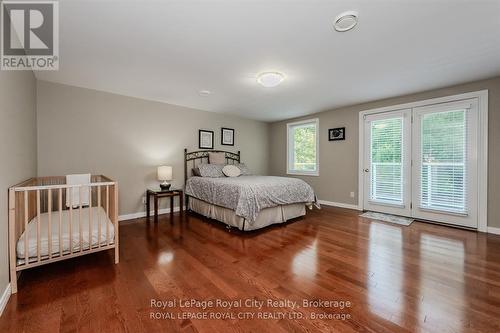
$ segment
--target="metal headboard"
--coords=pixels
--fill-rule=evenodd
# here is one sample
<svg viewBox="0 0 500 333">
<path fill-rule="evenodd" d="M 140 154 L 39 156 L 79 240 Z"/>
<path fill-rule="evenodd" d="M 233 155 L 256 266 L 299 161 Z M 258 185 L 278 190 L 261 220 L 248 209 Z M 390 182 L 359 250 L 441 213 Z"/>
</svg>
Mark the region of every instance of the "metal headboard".
<svg viewBox="0 0 500 333">
<path fill-rule="evenodd" d="M 187 149 L 184 149 L 184 166 L 185 184 L 191 173 L 193 168 L 202 163 L 208 163 L 209 153 L 225 153 L 225 160 L 227 164 L 233 164 L 240 163 L 241 159 L 240 150 L 236 153 L 231 152 L 227 151 L 217 150 L 203 150 L 188 152 Z M 188 169 L 188 163 L 192 165 Z"/>
</svg>

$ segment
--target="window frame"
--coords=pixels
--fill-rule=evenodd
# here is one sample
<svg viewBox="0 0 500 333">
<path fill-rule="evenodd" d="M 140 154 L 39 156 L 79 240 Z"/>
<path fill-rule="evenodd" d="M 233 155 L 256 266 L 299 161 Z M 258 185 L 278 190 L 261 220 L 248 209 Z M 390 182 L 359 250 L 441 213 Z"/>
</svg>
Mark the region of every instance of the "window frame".
<svg viewBox="0 0 500 333">
<path fill-rule="evenodd" d="M 307 119 L 299 121 L 287 123 L 287 138 L 286 136 L 287 144 L 286 159 L 287 163 L 286 168 L 287 168 L 286 173 L 289 175 L 315 176 L 319 176 L 319 138 L 320 140 L 319 131 L 320 133 L 319 124 L 319 118 L 313 118 L 311 119 Z M 293 149 L 293 145 L 291 146 L 290 130 L 295 127 L 300 125 L 304 125 L 306 124 L 314 124 L 316 128 L 316 143 L 315 147 L 316 151 L 316 170 L 314 171 L 292 170 L 290 165 L 291 153 L 295 154 L 295 151 L 292 152 L 291 149 Z"/>
</svg>

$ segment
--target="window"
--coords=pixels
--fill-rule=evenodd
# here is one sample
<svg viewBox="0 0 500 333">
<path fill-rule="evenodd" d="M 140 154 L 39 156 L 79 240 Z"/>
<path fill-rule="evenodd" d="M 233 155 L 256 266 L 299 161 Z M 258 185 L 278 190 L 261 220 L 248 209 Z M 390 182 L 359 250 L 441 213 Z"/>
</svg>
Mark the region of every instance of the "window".
<svg viewBox="0 0 500 333">
<path fill-rule="evenodd" d="M 287 174 L 309 175 L 318 176 L 319 174 L 319 160 L 318 158 L 319 142 L 318 132 L 319 122 L 318 118 L 297 122 L 287 124 Z"/>
</svg>

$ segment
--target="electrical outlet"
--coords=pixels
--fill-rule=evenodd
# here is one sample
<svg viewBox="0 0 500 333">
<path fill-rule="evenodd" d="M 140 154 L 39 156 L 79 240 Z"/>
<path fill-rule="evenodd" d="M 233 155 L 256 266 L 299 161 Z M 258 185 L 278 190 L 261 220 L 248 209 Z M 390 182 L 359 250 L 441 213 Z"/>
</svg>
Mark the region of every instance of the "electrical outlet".
<svg viewBox="0 0 500 333">
<path fill-rule="evenodd" d="M 143 196 L 142 199 L 142 203 L 145 204 L 146 204 L 146 196 Z"/>
<path fill-rule="evenodd" d="M 355 197 L 355 192 L 350 192 L 350 197 L 353 198 Z"/>
</svg>

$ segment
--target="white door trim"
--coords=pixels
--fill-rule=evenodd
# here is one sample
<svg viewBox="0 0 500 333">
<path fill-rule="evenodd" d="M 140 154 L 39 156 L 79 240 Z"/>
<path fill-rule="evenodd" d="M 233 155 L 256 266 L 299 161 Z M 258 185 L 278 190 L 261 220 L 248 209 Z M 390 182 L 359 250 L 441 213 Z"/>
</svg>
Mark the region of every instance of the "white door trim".
<svg viewBox="0 0 500 333">
<path fill-rule="evenodd" d="M 418 107 L 434 104 L 444 103 L 469 99 L 474 98 L 478 98 L 479 116 L 478 132 L 482 134 L 478 138 L 478 146 L 479 144 L 478 156 L 478 231 L 487 232 L 487 204 L 488 194 L 487 190 L 488 178 L 488 90 L 482 90 L 473 92 L 466 93 L 442 97 L 395 105 L 362 111 L 359 114 L 359 139 L 358 162 L 358 205 L 362 211 L 364 208 L 364 173 L 363 168 L 365 135 L 364 134 L 364 117 L 367 115 Z"/>
</svg>

